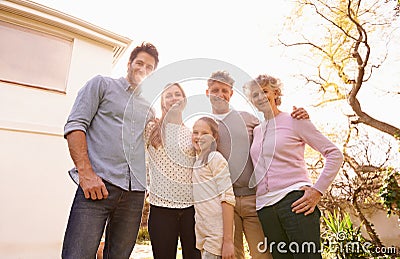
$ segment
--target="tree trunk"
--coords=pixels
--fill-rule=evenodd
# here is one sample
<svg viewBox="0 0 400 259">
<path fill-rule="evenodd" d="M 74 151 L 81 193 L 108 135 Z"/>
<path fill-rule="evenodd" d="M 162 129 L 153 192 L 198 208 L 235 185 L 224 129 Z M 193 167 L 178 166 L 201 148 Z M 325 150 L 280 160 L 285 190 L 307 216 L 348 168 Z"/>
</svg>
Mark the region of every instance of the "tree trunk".
<svg viewBox="0 0 400 259">
<path fill-rule="evenodd" d="M 362 111 L 361 106 L 356 96 L 355 95 L 353 96 L 351 92 L 348 99 L 348 102 L 352 109 L 354 111 L 358 118 L 357 119 L 352 121 L 353 124 L 363 123 L 364 124 L 372 127 L 380 131 L 384 132 L 393 136 L 398 139 L 400 135 L 400 129 L 389 124 L 378 120 L 374 118 L 373 118 L 366 113 Z"/>
<path fill-rule="evenodd" d="M 357 195 L 359 191 L 359 190 L 360 189 L 356 190 L 353 196 L 352 204 L 353 204 L 358 216 L 361 220 L 361 222 L 365 227 L 369 236 L 370 236 L 372 242 L 374 246 L 379 247 L 383 247 L 383 245 L 371 223 L 365 216 L 361 210 L 357 202 Z"/>
</svg>

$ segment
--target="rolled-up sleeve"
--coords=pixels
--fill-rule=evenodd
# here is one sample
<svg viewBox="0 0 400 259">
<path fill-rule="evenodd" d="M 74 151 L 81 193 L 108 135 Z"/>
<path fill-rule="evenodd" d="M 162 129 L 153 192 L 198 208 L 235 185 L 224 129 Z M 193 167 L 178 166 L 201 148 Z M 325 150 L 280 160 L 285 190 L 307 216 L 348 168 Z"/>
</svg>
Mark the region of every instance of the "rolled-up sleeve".
<svg viewBox="0 0 400 259">
<path fill-rule="evenodd" d="M 235 207 L 235 198 L 232 185 L 228 164 L 226 160 L 221 153 L 217 152 L 210 153 L 210 160 L 208 165 L 210 169 L 213 174 L 213 179 L 216 184 L 218 190 L 218 194 L 220 194 L 220 202 L 226 202 L 231 205 Z"/>
<path fill-rule="evenodd" d="M 92 79 L 88 81 L 85 85 L 78 93 L 77 97 L 73 106 L 70 114 L 64 127 L 64 137 L 66 137 L 70 132 L 78 130 L 86 133 L 89 126 L 93 118 L 96 114 L 100 103 L 102 98 L 102 91 L 104 83 L 101 76 L 97 76 Z"/>
</svg>

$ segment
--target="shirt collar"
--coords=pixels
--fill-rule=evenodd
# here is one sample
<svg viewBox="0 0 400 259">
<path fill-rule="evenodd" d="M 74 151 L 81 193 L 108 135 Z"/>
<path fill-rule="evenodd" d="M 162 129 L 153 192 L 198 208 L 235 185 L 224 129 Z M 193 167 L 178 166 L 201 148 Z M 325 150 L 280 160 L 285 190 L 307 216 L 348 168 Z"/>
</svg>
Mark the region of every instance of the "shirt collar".
<svg viewBox="0 0 400 259">
<path fill-rule="evenodd" d="M 120 80 L 125 91 L 129 92 L 131 94 L 135 94 L 133 95 L 137 96 L 141 94 L 141 87 L 140 83 L 134 90 L 131 90 L 130 85 L 130 84 L 125 77 L 121 77 Z"/>
</svg>

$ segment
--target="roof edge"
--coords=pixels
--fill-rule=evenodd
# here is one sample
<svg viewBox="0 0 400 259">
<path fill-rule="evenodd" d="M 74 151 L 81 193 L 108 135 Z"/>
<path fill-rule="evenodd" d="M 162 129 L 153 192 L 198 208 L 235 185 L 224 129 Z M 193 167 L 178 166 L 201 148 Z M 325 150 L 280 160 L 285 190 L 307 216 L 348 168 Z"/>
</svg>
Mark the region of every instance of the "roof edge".
<svg viewBox="0 0 400 259">
<path fill-rule="evenodd" d="M 30 19 L 62 29 L 110 46 L 113 48 L 113 65 L 116 63 L 132 42 L 132 40 L 128 38 L 112 32 L 90 23 L 62 12 L 42 5 L 28 0 L 2 0 L 0 3 L 0 9 L 10 13 Z"/>
</svg>

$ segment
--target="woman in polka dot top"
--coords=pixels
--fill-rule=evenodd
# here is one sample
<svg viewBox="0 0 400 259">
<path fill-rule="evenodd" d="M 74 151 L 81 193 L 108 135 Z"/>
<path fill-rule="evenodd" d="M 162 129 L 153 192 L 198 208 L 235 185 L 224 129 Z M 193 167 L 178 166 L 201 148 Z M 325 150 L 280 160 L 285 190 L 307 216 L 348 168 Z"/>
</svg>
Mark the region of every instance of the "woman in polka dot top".
<svg viewBox="0 0 400 259">
<path fill-rule="evenodd" d="M 196 249 L 195 243 L 193 194 L 192 181 L 192 169 L 195 158 L 195 153 L 191 141 L 191 131 L 182 122 L 182 112 L 186 104 L 186 96 L 181 86 L 177 82 L 166 86 L 161 96 L 161 100 L 162 116 L 149 122 L 146 127 L 145 132 L 145 139 L 147 154 L 147 164 L 148 172 L 150 213 L 148 223 L 149 232 L 152 245 L 153 255 L 155 259 L 159 258 L 176 259 L 177 243 L 179 236 L 182 247 L 183 259 L 193 259 L 200 258 L 200 251 Z"/>
</svg>

